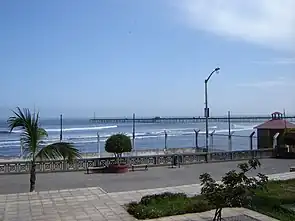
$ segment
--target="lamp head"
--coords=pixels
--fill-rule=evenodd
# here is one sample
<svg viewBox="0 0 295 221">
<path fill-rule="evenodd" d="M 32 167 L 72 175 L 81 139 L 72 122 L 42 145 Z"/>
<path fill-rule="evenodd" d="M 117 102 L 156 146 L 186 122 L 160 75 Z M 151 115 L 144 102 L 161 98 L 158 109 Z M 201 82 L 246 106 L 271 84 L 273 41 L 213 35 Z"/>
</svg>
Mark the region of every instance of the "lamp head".
<svg viewBox="0 0 295 221">
<path fill-rule="evenodd" d="M 218 73 L 220 69 L 218 66 L 217 69 L 216 67 L 214 71 Z"/>
</svg>

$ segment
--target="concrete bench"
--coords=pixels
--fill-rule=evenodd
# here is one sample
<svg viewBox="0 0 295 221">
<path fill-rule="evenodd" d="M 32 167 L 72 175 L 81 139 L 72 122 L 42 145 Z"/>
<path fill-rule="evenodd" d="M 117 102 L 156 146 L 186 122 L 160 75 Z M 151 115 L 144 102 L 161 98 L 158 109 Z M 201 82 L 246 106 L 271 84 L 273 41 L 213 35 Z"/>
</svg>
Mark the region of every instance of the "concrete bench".
<svg viewBox="0 0 295 221">
<path fill-rule="evenodd" d="M 290 168 L 290 172 L 295 172 L 295 166 L 291 166 Z"/>
<path fill-rule="evenodd" d="M 144 168 L 144 170 L 148 170 L 148 165 L 146 164 L 132 164 L 131 167 L 132 171 L 134 171 L 134 169 L 139 168 Z"/>
<path fill-rule="evenodd" d="M 90 171 L 95 172 L 96 171 L 97 172 L 105 168 L 105 166 L 98 166 L 96 167 L 88 167 L 87 166 L 86 171 L 88 175 Z"/>
</svg>

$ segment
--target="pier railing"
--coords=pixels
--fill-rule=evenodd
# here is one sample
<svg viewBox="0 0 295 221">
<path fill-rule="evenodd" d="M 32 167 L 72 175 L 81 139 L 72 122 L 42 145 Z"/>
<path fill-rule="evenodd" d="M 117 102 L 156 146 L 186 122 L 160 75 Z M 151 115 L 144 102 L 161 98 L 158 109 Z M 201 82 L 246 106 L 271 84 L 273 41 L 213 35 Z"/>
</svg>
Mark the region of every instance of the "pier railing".
<svg viewBox="0 0 295 221">
<path fill-rule="evenodd" d="M 228 151 L 205 153 L 203 152 L 178 154 L 178 157 L 180 164 L 184 165 L 211 162 L 234 161 L 251 159 L 252 158 L 256 158 L 260 159 L 265 158 L 269 158 L 273 156 L 273 148 L 269 149 L 254 150 L 236 151 Z M 74 163 L 69 163 L 63 160 L 59 160 L 45 161 L 37 162 L 36 171 L 41 173 L 48 172 L 58 172 L 81 171 L 85 171 L 87 167 L 98 166 L 107 166 L 111 164 L 117 163 L 114 157 L 109 157 L 105 158 L 91 158 L 79 159 L 73 162 Z M 126 156 L 122 158 L 122 162 L 130 164 L 148 164 L 148 166 L 167 166 L 172 164 L 172 161 L 175 154 L 164 154 L 160 155 L 131 156 Z M 29 173 L 31 165 L 30 160 L 24 161 L 6 161 L 0 162 L 0 174 L 10 174 Z"/>
<path fill-rule="evenodd" d="M 89 121 L 93 123 L 106 124 L 111 124 L 116 123 L 114 124 L 133 123 L 163 123 L 167 124 L 184 123 L 184 124 L 189 123 L 202 123 L 206 121 L 206 118 L 202 117 L 155 117 L 153 118 L 93 118 L 89 120 Z M 263 122 L 271 119 L 271 116 L 238 116 L 240 117 L 234 116 L 229 117 L 210 117 L 208 118 L 208 122 L 228 122 L 230 119 L 230 122 L 237 123 Z M 284 119 L 291 121 L 295 121 L 295 116 L 285 116 Z"/>
</svg>

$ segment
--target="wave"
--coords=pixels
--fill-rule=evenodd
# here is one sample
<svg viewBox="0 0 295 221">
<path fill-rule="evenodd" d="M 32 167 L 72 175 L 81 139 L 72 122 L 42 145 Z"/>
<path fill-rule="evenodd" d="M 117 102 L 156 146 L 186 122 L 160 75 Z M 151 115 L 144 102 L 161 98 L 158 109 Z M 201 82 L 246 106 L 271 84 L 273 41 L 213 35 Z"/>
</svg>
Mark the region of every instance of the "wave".
<svg viewBox="0 0 295 221">
<path fill-rule="evenodd" d="M 75 144 L 96 143 L 97 141 L 97 135 L 88 135 L 74 136 L 64 135 L 64 140 Z M 165 129 L 157 129 L 156 131 L 140 132 L 135 132 L 135 139 L 151 139 L 160 138 L 162 139 L 165 135 Z M 168 137 L 187 136 L 193 136 L 195 133 L 193 128 L 174 128 L 172 129 L 166 129 L 166 134 L 167 132 Z M 5 140 L 0 142 L 0 148 L 3 147 L 5 148 L 13 146 L 20 146 L 20 140 Z M 59 136 L 50 136 L 49 139 L 45 140 L 45 144 L 48 144 L 59 141 Z M 103 133 L 99 134 L 100 136 L 100 142 L 105 142 L 107 138 L 115 133 Z M 242 128 L 235 128 L 231 130 L 232 132 L 249 131 L 253 130 L 253 127 L 244 127 Z M 228 132 L 228 129 L 213 130 L 210 127 L 209 133 L 215 132 L 217 134 L 223 134 Z M 111 128 L 115 128 L 118 126 L 105 126 L 103 127 L 92 127 L 90 130 L 106 129 Z M 69 128 L 72 129 L 76 129 L 89 130 L 89 128 Z M 127 136 L 132 137 L 132 133 L 125 133 Z M 205 131 L 198 132 L 203 135 Z"/>
<path fill-rule="evenodd" d="M 116 125 L 110 125 L 112 126 L 104 126 L 90 127 L 86 127 L 70 128 L 63 128 L 62 131 L 91 131 L 95 130 L 110 129 L 119 127 Z M 53 128 L 55 129 L 50 128 L 46 128 L 44 129 L 48 132 L 59 132 L 60 130 L 60 128 Z M 23 131 L 19 130 L 16 130 L 13 132 L 17 133 L 21 133 Z"/>
<path fill-rule="evenodd" d="M 249 128 L 247 127 L 251 128 L 249 127 L 253 128 L 257 126 L 258 125 L 250 125 L 252 126 L 246 125 L 232 124 L 232 127 L 238 129 Z"/>
<path fill-rule="evenodd" d="M 0 134 L 8 134 L 11 133 L 7 130 L 0 130 Z"/>
</svg>

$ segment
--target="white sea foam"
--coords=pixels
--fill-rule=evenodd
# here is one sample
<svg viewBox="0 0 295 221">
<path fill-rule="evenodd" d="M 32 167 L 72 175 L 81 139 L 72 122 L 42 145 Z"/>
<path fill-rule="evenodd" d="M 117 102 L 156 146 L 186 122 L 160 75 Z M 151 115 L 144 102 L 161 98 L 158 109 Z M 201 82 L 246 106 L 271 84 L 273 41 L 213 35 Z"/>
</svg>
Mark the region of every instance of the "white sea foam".
<svg viewBox="0 0 295 221">
<path fill-rule="evenodd" d="M 152 139 L 157 138 L 164 137 L 166 130 L 168 137 L 186 136 L 190 136 L 194 134 L 194 128 L 176 128 L 170 129 L 157 129 L 153 131 L 143 132 L 135 132 L 135 138 L 140 140 L 145 139 Z M 93 135 L 64 135 L 63 139 L 66 141 L 71 142 L 75 144 L 92 143 L 97 143 L 97 135 L 93 132 Z M 63 131 L 94 131 L 98 130 L 114 128 L 118 126 L 114 125 L 114 126 L 89 127 L 79 128 L 67 128 Z M 0 142 L 0 147 L 10 147 L 14 146 L 15 147 L 20 145 L 20 140 L 5 140 Z M 249 126 L 235 125 L 237 126 L 230 130 L 233 132 L 248 131 L 253 130 L 253 126 Z M 104 130 L 100 135 L 100 142 L 104 142 L 108 137 L 116 132 L 111 133 L 107 133 L 106 134 Z M 215 132 L 217 134 L 227 133 L 229 129 L 214 130 L 215 127 L 210 127 L 209 133 Z M 47 140 L 43 141 L 47 144 L 59 141 L 59 136 L 51 136 Z M 46 131 L 58 131 L 60 130 L 54 129 L 50 129 Z M 132 133 L 126 133 L 126 135 L 132 137 Z M 205 131 L 200 131 L 199 134 L 205 134 Z"/>
<path fill-rule="evenodd" d="M 110 125 L 112 126 L 103 126 L 91 127 L 87 127 L 71 128 L 63 128 L 62 131 L 91 131 L 95 130 L 110 129 L 119 127 L 116 125 Z M 53 128 L 55 129 L 50 128 L 46 128 L 44 129 L 48 132 L 59 132 L 60 130 L 60 128 Z M 19 130 L 16 130 L 13 132 L 17 133 L 21 133 L 23 131 Z"/>
<path fill-rule="evenodd" d="M 232 127 L 237 129 L 241 129 L 248 128 L 249 127 L 250 129 L 250 127 L 253 128 L 257 126 L 258 125 L 254 125 L 248 126 L 250 125 L 245 125 L 233 124 Z"/>
</svg>

